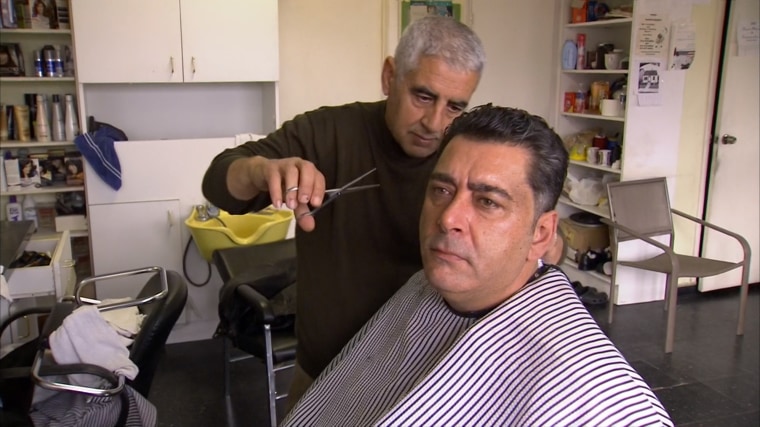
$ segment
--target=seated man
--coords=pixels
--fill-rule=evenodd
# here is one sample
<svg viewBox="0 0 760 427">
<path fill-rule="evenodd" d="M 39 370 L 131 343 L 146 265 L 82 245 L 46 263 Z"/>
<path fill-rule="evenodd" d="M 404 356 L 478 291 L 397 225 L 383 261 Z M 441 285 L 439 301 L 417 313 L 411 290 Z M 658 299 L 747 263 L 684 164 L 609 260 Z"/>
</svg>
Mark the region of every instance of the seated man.
<svg viewBox="0 0 760 427">
<path fill-rule="evenodd" d="M 541 118 L 520 110 L 487 105 L 456 118 L 444 137 L 442 153 L 428 183 L 420 223 L 420 238 L 424 269 L 413 276 L 361 329 L 326 368 L 285 419 L 284 425 L 488 425 L 553 426 L 672 425 L 668 415 L 652 391 L 603 333 L 577 297 L 564 273 L 539 259 L 554 244 L 558 213 L 554 210 L 566 174 L 568 159 L 560 139 Z"/>
</svg>

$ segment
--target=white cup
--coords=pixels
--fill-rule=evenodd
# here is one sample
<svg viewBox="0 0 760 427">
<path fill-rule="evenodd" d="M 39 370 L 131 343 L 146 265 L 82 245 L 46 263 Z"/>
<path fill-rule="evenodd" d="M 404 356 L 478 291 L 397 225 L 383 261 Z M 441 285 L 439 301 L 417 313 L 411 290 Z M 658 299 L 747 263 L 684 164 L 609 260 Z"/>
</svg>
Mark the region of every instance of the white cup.
<svg viewBox="0 0 760 427">
<path fill-rule="evenodd" d="M 621 69 L 621 62 L 623 59 L 623 54 L 622 50 L 615 49 L 611 52 L 604 54 L 604 64 L 606 69 Z"/>
<path fill-rule="evenodd" d="M 601 115 L 606 116 L 621 116 L 621 106 L 619 100 L 613 99 L 602 99 L 600 105 Z"/>
</svg>

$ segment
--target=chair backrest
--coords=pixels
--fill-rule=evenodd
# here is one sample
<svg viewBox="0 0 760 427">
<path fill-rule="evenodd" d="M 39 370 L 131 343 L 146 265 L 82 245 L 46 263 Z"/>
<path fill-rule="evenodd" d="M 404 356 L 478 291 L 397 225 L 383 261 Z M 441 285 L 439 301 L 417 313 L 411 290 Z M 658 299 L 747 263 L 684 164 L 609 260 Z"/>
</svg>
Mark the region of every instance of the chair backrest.
<svg viewBox="0 0 760 427">
<path fill-rule="evenodd" d="M 182 276 L 175 271 L 167 270 L 168 292 L 165 298 L 138 306 L 141 313 L 145 315 L 141 328 L 130 349 L 130 358 L 139 368 L 138 376 L 129 383 L 134 389 L 147 398 L 149 393 L 152 381 L 166 341 L 185 305 L 188 293 L 186 284 Z M 139 293 L 137 299 L 156 294 L 161 289 L 160 274 L 155 274 L 148 281 Z"/>
<path fill-rule="evenodd" d="M 666 178 L 657 178 L 616 182 L 607 183 L 607 189 L 611 220 L 634 230 L 643 235 L 650 237 L 668 234 L 673 236 L 673 227 Z M 627 233 L 616 229 L 610 234 L 618 241 L 632 240 L 634 238 Z"/>
</svg>

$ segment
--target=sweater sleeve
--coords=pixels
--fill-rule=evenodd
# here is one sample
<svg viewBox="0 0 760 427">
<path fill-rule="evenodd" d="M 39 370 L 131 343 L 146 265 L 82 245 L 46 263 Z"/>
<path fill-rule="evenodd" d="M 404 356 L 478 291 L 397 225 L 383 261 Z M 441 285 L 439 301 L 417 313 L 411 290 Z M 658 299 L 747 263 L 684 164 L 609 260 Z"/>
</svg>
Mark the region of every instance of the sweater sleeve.
<svg viewBox="0 0 760 427">
<path fill-rule="evenodd" d="M 242 214 L 263 209 L 271 203 L 268 192 L 263 192 L 251 200 L 240 200 L 231 195 L 226 184 L 228 168 L 236 159 L 260 156 L 271 159 L 279 159 L 289 157 L 299 157 L 315 162 L 317 155 L 315 124 L 319 126 L 321 120 L 314 120 L 320 118 L 316 112 L 302 114 L 287 122 L 278 130 L 257 141 L 249 141 L 242 145 L 225 150 L 216 156 L 211 162 L 205 173 L 202 183 L 202 190 L 204 197 L 216 206 L 233 214 Z"/>
</svg>

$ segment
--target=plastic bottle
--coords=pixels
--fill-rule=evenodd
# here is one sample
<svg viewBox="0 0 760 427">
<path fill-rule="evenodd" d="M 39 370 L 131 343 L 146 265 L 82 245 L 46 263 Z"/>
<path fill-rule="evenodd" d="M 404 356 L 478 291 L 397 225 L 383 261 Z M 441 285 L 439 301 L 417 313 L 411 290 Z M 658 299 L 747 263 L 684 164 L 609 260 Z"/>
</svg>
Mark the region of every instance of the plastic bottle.
<svg viewBox="0 0 760 427">
<path fill-rule="evenodd" d="M 73 141 L 79 133 L 79 128 L 76 110 L 75 110 L 73 102 L 73 96 L 69 94 L 65 94 L 65 134 L 66 140 Z"/>
<path fill-rule="evenodd" d="M 52 131 L 51 133 L 53 141 L 65 141 L 66 139 L 64 121 L 64 115 L 62 105 L 60 101 L 60 96 L 55 93 L 52 97 L 52 120 L 51 127 Z"/>
<path fill-rule="evenodd" d="M 50 127 L 48 122 L 47 111 L 43 97 L 43 96 L 38 94 L 36 97 L 37 98 L 37 102 L 35 126 L 35 133 L 37 141 L 45 142 L 50 141 Z"/>
<path fill-rule="evenodd" d="M 573 110 L 574 113 L 584 113 L 585 109 L 585 104 L 586 92 L 580 83 L 576 92 L 575 100 L 575 104 Z"/>
<path fill-rule="evenodd" d="M 577 60 L 576 69 L 580 70 L 588 68 L 586 65 L 586 35 L 583 33 L 579 33 L 577 36 Z"/>
<path fill-rule="evenodd" d="M 7 212 L 7 219 L 10 221 L 22 221 L 22 210 L 21 206 L 17 201 L 16 196 L 10 196 L 9 201 L 6 206 Z"/>
<path fill-rule="evenodd" d="M 22 204 L 23 212 L 23 220 L 30 220 L 34 222 L 34 230 L 36 231 L 38 224 L 36 205 L 32 196 L 30 195 L 25 196 Z"/>
</svg>

